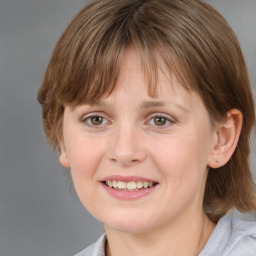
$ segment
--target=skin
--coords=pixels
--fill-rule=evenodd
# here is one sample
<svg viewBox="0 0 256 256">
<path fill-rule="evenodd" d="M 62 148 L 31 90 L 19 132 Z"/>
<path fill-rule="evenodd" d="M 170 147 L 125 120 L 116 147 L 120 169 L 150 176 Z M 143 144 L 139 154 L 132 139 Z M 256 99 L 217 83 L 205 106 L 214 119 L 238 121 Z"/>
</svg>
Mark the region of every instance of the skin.
<svg viewBox="0 0 256 256">
<path fill-rule="evenodd" d="M 91 214 L 103 223 L 108 237 L 106 252 L 107 256 L 128 255 L 197 255 L 202 249 L 213 231 L 215 224 L 208 219 L 203 210 L 202 205 L 205 186 L 208 170 L 208 166 L 218 167 L 226 163 L 232 154 L 238 138 L 242 120 L 241 115 L 238 111 L 232 110 L 228 115 L 225 123 L 213 127 L 208 113 L 199 95 L 188 91 L 182 87 L 174 76 L 169 78 L 159 71 L 158 92 L 157 97 L 149 97 L 139 58 L 134 48 L 130 47 L 125 50 L 122 58 L 120 71 L 115 90 L 110 96 L 104 97 L 98 102 L 92 105 L 84 104 L 73 108 L 65 106 L 63 125 L 63 139 L 60 143 L 61 150 L 60 161 L 63 166 L 70 168 L 74 184 L 81 201 Z M 102 185 L 102 180 L 109 175 L 120 175 L 124 177 L 138 176 L 155 181 L 157 185 L 153 191 L 147 195 L 134 200 L 124 200 L 115 198 L 107 192 Z"/>
</svg>

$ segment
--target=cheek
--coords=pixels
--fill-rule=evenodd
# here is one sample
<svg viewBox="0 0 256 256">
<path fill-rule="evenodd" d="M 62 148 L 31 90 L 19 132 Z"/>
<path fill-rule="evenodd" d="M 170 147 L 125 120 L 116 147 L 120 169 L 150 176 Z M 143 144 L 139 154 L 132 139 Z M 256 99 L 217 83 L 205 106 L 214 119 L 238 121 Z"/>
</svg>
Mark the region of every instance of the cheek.
<svg viewBox="0 0 256 256">
<path fill-rule="evenodd" d="M 81 138 L 77 138 L 75 137 L 68 141 L 67 153 L 69 159 L 72 176 L 75 186 L 78 186 L 80 183 L 83 187 L 86 182 L 86 187 L 90 186 L 91 183 L 96 181 L 95 176 L 96 171 L 99 164 L 104 154 L 104 148 L 103 143 L 97 143 L 97 140 L 88 138 L 85 139 Z"/>
<path fill-rule="evenodd" d="M 98 166 L 101 160 L 104 151 L 101 145 L 94 142 L 92 144 L 90 140 L 82 141 L 84 140 L 73 140 L 70 144 L 67 152 L 69 157 L 70 163 L 71 174 L 74 186 L 78 196 L 83 204 L 87 209 L 87 210 L 93 214 L 94 209 L 99 207 L 97 202 L 100 202 L 100 198 L 98 198 L 97 189 L 98 186 L 97 173 Z"/>
<path fill-rule="evenodd" d="M 89 138 L 85 138 L 81 136 L 73 136 L 72 138 L 68 138 L 66 142 L 66 149 L 68 157 L 70 162 L 71 168 L 76 169 L 76 167 L 84 167 L 81 169 L 91 169 L 90 166 L 93 165 L 98 156 L 101 149 L 101 143 L 96 143 L 98 142 Z"/>
<path fill-rule="evenodd" d="M 202 203 L 205 185 L 207 171 L 206 168 L 205 160 L 202 160 L 205 148 L 191 140 L 185 140 L 183 136 L 178 139 L 171 140 L 161 149 L 159 145 L 154 148 L 156 157 L 157 154 L 157 160 L 155 157 L 155 163 L 163 176 L 163 182 L 165 189 L 165 194 L 167 197 L 165 201 L 171 202 L 168 207 L 168 212 L 172 211 L 177 214 L 181 214 L 182 211 L 192 205 L 196 208 L 200 207 Z M 166 205 L 162 205 L 162 207 L 166 207 Z"/>
<path fill-rule="evenodd" d="M 186 137 L 184 136 L 175 136 L 171 139 L 156 143 L 154 149 L 154 157 L 155 161 L 158 166 L 162 171 L 166 179 L 170 181 L 177 186 L 179 186 L 182 184 L 189 186 L 195 186 L 195 183 L 204 176 L 206 168 L 207 160 L 207 153 L 208 149 L 200 139 L 195 139 L 195 136 Z"/>
</svg>

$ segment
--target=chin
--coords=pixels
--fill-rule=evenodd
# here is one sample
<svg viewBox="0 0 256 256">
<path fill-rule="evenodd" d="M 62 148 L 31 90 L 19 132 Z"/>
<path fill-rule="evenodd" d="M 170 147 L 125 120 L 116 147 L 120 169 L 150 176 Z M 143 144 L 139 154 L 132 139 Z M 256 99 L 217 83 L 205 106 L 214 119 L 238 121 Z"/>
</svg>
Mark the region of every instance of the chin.
<svg viewBox="0 0 256 256">
<path fill-rule="evenodd" d="M 136 234 L 146 232 L 150 229 L 151 229 L 152 224 L 149 217 L 147 216 L 140 215 L 134 214 L 128 214 L 124 215 L 118 215 L 118 217 L 115 216 L 115 217 L 102 220 L 106 229 L 110 229 L 120 231 L 118 232 L 131 233 Z"/>
<path fill-rule="evenodd" d="M 145 225 L 136 225 L 129 223 L 120 223 L 122 224 L 117 224 L 109 225 L 105 224 L 104 226 L 107 232 L 109 229 L 118 231 L 124 233 L 134 234 L 138 234 L 146 232 L 149 230 L 149 227 Z"/>
</svg>

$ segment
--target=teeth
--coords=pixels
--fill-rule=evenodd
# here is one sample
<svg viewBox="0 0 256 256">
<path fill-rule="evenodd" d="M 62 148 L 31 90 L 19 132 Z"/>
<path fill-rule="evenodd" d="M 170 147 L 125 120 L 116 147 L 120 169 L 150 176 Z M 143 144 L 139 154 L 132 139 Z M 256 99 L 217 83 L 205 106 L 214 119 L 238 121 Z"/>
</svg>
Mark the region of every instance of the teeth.
<svg viewBox="0 0 256 256">
<path fill-rule="evenodd" d="M 140 182 L 136 182 L 138 183 L 136 184 L 138 189 L 141 189 L 143 186 L 143 182 L 139 181 Z"/>
<path fill-rule="evenodd" d="M 143 185 L 144 188 L 147 188 L 149 184 L 147 183 L 149 182 L 144 182 Z"/>
<path fill-rule="evenodd" d="M 134 182 L 136 181 L 127 182 L 112 180 L 114 181 L 109 180 L 107 182 L 106 180 L 106 185 L 107 185 L 116 189 L 122 190 L 133 191 L 137 191 L 139 189 L 145 188 L 149 188 L 153 186 L 154 185 L 153 182 L 142 181 Z"/>
<path fill-rule="evenodd" d="M 112 181 L 108 181 L 106 182 L 109 187 L 112 187 Z"/>
<path fill-rule="evenodd" d="M 112 180 L 112 187 L 117 188 L 118 186 L 118 182 L 114 180 L 113 182 Z"/>
<path fill-rule="evenodd" d="M 127 190 L 132 190 L 136 189 L 136 183 L 134 182 L 128 182 L 126 185 Z"/>
<path fill-rule="evenodd" d="M 126 182 L 118 181 L 117 186 L 119 189 L 126 189 Z"/>
</svg>

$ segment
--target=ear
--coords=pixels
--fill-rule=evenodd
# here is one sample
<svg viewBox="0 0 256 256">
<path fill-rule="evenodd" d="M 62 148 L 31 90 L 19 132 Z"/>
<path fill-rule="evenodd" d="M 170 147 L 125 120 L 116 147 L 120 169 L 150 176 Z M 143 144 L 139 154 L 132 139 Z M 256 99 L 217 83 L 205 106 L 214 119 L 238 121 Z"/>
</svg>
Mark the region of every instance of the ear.
<svg viewBox="0 0 256 256">
<path fill-rule="evenodd" d="M 70 166 L 68 156 L 66 152 L 65 146 L 63 142 L 60 142 L 60 150 L 59 161 L 63 167 L 70 168 Z"/>
<path fill-rule="evenodd" d="M 237 145 L 241 130 L 242 126 L 242 121 L 243 117 L 241 112 L 236 109 L 232 109 L 228 111 L 226 117 L 224 121 L 217 124 L 215 131 L 215 141 L 210 155 L 208 161 L 208 166 L 212 168 L 218 168 L 225 165 L 229 160 L 234 152 Z"/>
</svg>

